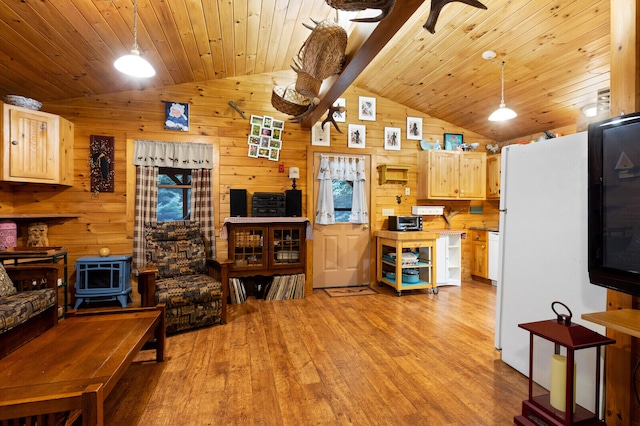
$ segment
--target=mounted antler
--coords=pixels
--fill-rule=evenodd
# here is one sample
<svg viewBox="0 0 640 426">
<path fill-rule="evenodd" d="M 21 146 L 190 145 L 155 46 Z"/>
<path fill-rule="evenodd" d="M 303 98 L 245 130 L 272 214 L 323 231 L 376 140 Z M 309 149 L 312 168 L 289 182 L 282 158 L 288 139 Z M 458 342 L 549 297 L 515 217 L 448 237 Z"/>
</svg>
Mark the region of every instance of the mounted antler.
<svg viewBox="0 0 640 426">
<path fill-rule="evenodd" d="M 431 33 L 435 33 L 435 26 L 440 13 L 443 7 L 447 4 L 456 1 L 458 1 L 474 7 L 486 10 L 487 8 L 486 6 L 477 0 L 432 0 L 430 12 L 427 20 L 423 27 Z"/>
<path fill-rule="evenodd" d="M 327 122 L 331 122 L 336 129 L 339 133 L 342 133 L 335 120 L 334 114 L 337 112 L 341 113 L 341 114 L 345 112 L 346 108 L 343 106 L 337 105 L 339 106 L 331 106 L 328 111 L 327 118 L 322 122 L 321 126 L 324 131 L 324 126 Z"/>
<path fill-rule="evenodd" d="M 396 0 L 326 0 L 327 4 L 333 8 L 346 11 L 359 11 L 367 9 L 381 9 L 381 14 L 376 17 L 366 18 L 351 19 L 352 22 L 372 23 L 381 21 L 387 17 L 393 8 Z"/>
</svg>

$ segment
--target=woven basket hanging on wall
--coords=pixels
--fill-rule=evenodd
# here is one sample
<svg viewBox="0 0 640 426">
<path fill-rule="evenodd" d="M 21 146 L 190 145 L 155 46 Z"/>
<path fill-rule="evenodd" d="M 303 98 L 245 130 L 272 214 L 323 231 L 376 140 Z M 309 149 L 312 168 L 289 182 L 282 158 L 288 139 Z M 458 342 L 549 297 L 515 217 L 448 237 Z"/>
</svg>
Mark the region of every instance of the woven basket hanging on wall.
<svg viewBox="0 0 640 426">
<path fill-rule="evenodd" d="M 341 71 L 346 57 L 347 35 L 345 30 L 339 24 L 327 19 L 316 23 L 316 25 L 298 53 L 295 70 L 298 74 L 296 84 L 296 90 L 306 96 L 313 98 L 318 96 L 322 80 Z"/>
<path fill-rule="evenodd" d="M 311 102 L 309 98 L 301 94 L 289 86 L 274 86 L 272 93 L 271 102 L 273 107 L 279 111 L 288 115 L 297 116 L 302 114 L 309 109 Z"/>
</svg>

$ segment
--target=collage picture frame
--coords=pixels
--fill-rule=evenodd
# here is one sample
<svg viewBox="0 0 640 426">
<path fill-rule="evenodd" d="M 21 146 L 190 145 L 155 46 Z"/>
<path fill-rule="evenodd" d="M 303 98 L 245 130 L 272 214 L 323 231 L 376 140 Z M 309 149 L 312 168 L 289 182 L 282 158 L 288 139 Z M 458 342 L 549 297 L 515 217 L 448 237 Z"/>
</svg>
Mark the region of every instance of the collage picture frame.
<svg viewBox="0 0 640 426">
<path fill-rule="evenodd" d="M 262 116 L 252 115 L 250 119 L 250 130 L 248 138 L 248 151 L 247 156 L 251 158 L 266 158 L 272 161 L 278 161 L 280 153 L 283 143 L 284 121 L 275 119 L 269 116 Z"/>
</svg>

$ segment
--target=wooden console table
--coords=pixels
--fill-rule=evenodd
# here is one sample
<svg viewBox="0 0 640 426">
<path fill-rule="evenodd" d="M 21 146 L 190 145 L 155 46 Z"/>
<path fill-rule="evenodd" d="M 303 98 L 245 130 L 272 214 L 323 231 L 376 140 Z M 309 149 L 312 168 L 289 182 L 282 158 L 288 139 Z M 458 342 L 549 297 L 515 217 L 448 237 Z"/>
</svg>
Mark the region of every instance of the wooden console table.
<svg viewBox="0 0 640 426">
<path fill-rule="evenodd" d="M 82 425 L 103 425 L 103 403 L 138 353 L 151 340 L 156 351 L 156 361 L 164 361 L 165 339 L 165 306 L 161 305 L 154 308 L 130 309 L 89 313 L 69 312 L 67 319 L 0 360 L 0 422 L 11 419 L 20 419 L 20 424 L 50 425 L 51 417 L 58 413 L 82 411 Z"/>
</svg>

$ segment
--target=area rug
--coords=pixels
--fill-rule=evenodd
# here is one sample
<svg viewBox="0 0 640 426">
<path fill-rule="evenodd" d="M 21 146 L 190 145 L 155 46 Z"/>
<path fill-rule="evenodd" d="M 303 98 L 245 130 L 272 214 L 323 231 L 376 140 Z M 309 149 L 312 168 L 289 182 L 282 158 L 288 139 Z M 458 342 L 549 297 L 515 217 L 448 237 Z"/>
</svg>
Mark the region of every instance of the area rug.
<svg viewBox="0 0 640 426">
<path fill-rule="evenodd" d="M 359 286 L 355 287 L 351 287 L 329 288 L 325 288 L 324 291 L 331 297 L 344 297 L 353 296 L 374 295 L 379 293 L 376 290 L 368 286 Z"/>
</svg>

